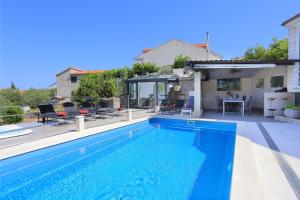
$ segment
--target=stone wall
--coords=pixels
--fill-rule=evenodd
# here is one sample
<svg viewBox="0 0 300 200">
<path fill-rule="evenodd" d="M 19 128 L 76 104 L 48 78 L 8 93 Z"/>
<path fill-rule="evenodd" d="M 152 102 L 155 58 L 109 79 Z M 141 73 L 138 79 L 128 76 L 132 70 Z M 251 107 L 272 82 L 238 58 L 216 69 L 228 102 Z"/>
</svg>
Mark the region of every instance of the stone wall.
<svg viewBox="0 0 300 200">
<path fill-rule="evenodd" d="M 116 109 L 120 108 L 120 98 L 114 97 L 110 97 L 112 98 L 101 98 L 100 101 L 100 106 L 103 107 L 107 107 Z"/>
<path fill-rule="evenodd" d="M 181 88 L 181 93 L 185 99 L 188 99 L 189 91 L 194 91 L 194 79 L 192 78 L 188 78 L 188 77 L 186 78 L 180 78 L 179 80 L 179 84 Z"/>
</svg>

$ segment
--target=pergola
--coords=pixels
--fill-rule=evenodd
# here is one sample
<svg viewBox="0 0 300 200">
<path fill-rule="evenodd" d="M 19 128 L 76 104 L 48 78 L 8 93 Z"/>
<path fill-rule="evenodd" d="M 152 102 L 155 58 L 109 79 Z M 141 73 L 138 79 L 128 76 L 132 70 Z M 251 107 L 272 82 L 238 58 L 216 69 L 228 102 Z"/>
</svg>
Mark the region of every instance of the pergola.
<svg viewBox="0 0 300 200">
<path fill-rule="evenodd" d="M 194 114 L 197 116 L 201 116 L 203 111 L 201 105 L 201 83 L 202 73 L 204 70 L 215 69 L 256 69 L 273 68 L 279 66 L 289 66 L 293 65 L 297 62 L 299 62 L 299 60 L 294 59 L 296 60 L 254 60 L 250 61 L 236 60 L 211 60 L 191 61 L 187 64 L 195 71 L 194 76 Z"/>
</svg>

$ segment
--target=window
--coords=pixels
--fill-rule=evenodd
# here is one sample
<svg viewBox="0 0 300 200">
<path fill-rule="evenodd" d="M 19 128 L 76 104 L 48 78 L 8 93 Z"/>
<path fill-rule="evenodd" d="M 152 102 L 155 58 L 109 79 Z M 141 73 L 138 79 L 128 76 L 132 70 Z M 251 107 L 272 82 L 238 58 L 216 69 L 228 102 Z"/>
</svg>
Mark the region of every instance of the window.
<svg viewBox="0 0 300 200">
<path fill-rule="evenodd" d="M 240 90 L 241 87 L 240 82 L 240 78 L 234 78 L 232 79 L 218 79 L 217 82 L 217 91 L 227 91 Z"/>
<path fill-rule="evenodd" d="M 262 89 L 264 89 L 264 78 L 258 78 L 257 80 L 256 78 L 256 83 L 255 88 Z"/>
<path fill-rule="evenodd" d="M 275 76 L 271 77 L 271 88 L 282 87 L 283 87 L 284 83 L 284 77 L 282 76 Z"/>
<path fill-rule="evenodd" d="M 71 76 L 71 83 L 77 83 L 77 77 L 75 76 Z"/>
</svg>

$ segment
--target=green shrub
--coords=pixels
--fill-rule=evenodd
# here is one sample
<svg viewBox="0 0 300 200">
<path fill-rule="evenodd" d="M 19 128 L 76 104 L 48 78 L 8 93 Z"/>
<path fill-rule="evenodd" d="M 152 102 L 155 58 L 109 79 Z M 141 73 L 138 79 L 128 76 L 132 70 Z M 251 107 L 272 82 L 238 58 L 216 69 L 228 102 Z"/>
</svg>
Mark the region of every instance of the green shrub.
<svg viewBox="0 0 300 200">
<path fill-rule="evenodd" d="M 3 114 L 1 114 L 5 117 L 2 118 L 3 122 L 3 124 L 13 124 L 18 123 L 23 121 L 23 109 L 22 111 L 21 107 L 8 107 L 3 109 Z M 6 116 L 8 115 L 13 115 L 11 116 Z"/>
<path fill-rule="evenodd" d="M 296 110 L 300 110 L 300 106 L 288 105 L 287 104 L 286 109 Z"/>
<path fill-rule="evenodd" d="M 134 65 L 133 63 L 132 69 L 134 73 L 134 74 L 139 75 L 145 75 L 158 72 L 159 71 L 159 67 L 152 63 L 135 63 Z"/>
</svg>

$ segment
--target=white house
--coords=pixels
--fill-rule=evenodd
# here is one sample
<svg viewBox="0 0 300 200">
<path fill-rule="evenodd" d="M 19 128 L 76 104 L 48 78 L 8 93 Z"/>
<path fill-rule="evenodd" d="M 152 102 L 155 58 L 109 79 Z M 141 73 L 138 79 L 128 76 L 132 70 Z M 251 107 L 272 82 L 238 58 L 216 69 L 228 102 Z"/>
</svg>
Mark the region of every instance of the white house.
<svg viewBox="0 0 300 200">
<path fill-rule="evenodd" d="M 79 87 L 80 77 L 86 74 L 92 74 L 104 72 L 106 70 L 83 70 L 78 68 L 72 67 L 70 67 L 56 74 L 56 80 L 57 96 L 62 97 L 66 100 L 64 101 L 69 101 L 71 100 L 72 92 Z"/>
<path fill-rule="evenodd" d="M 223 57 L 209 49 L 209 46 L 206 44 L 190 44 L 185 42 L 181 40 L 171 40 L 167 42 L 162 44 L 157 47 L 153 48 L 145 48 L 142 52 L 142 54 L 136 57 L 135 61 L 139 63 L 144 63 L 148 62 L 158 64 L 156 65 L 161 66 L 173 64 L 175 58 L 180 55 L 187 56 L 188 56 L 193 60 L 216 60 L 223 59 L 221 58 Z"/>
</svg>

